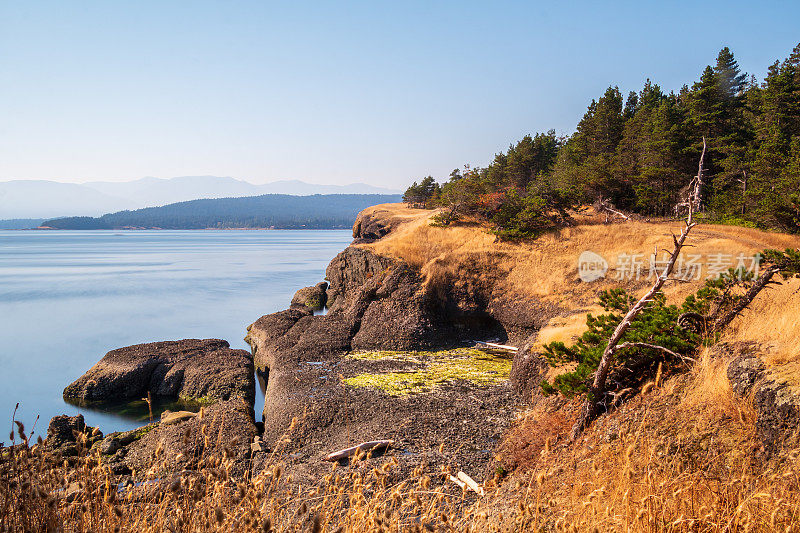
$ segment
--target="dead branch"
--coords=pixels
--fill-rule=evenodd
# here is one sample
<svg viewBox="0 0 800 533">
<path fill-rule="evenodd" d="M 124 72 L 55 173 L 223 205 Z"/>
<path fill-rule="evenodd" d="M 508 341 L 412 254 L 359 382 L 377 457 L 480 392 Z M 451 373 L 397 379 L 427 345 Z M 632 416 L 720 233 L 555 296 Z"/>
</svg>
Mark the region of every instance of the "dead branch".
<svg viewBox="0 0 800 533">
<path fill-rule="evenodd" d="M 695 362 L 694 359 L 677 353 L 662 346 L 641 342 L 626 342 L 617 346 L 617 351 L 630 347 L 647 348 L 660 351 L 671 357 L 685 361 Z"/>
<path fill-rule="evenodd" d="M 572 429 L 570 439 L 575 440 L 583 431 L 599 414 L 599 406 L 598 402 L 605 392 L 606 386 L 606 380 L 616 353 L 621 349 L 620 341 L 631 325 L 634 319 L 642 312 L 663 286 L 672 272 L 681 250 L 690 232 L 695 225 L 694 216 L 695 210 L 700 206 L 700 196 L 703 183 L 703 165 L 706 148 L 706 141 L 703 137 L 703 148 L 700 158 L 697 176 L 692 179 L 691 186 L 692 190 L 686 204 L 688 212 L 685 225 L 679 237 L 673 236 L 674 248 L 667 263 L 651 288 L 625 315 L 614 331 L 604 351 L 588 392 L 586 401 L 579 417 Z"/>
<path fill-rule="evenodd" d="M 721 318 L 714 322 L 714 330 L 720 331 L 733 321 L 742 311 L 748 307 L 759 293 L 770 284 L 773 276 L 782 270 L 779 265 L 771 265 L 758 277 L 750 288 L 730 311 Z"/>
<path fill-rule="evenodd" d="M 630 217 L 619 210 L 616 209 L 604 199 L 600 198 L 598 204 L 598 210 L 602 212 L 606 211 L 612 214 L 620 217 L 629 222 Z"/>
</svg>

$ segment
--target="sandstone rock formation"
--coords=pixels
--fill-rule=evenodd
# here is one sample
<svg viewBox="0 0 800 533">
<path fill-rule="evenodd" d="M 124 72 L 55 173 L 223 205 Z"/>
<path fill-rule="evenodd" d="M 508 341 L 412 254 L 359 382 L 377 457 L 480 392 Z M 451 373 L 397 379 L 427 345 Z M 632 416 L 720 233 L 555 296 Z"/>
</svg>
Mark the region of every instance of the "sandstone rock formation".
<svg viewBox="0 0 800 533">
<path fill-rule="evenodd" d="M 238 397 L 252 404 L 254 400 L 255 389 L 252 356 L 244 350 L 232 350 L 226 341 L 217 339 L 188 339 L 177 341 L 168 341 L 136 345 L 110 351 L 84 375 L 64 389 L 64 397 L 76 401 L 115 401 L 140 399 L 150 393 L 154 396 L 174 397 L 181 399 L 206 403 Z"/>
</svg>

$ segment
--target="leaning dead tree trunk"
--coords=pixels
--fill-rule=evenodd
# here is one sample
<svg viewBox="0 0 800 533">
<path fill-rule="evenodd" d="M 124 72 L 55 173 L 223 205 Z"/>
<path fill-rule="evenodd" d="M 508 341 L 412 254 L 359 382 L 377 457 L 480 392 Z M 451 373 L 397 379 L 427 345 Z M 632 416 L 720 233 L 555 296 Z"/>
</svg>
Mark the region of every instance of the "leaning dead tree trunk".
<svg viewBox="0 0 800 533">
<path fill-rule="evenodd" d="M 598 202 L 598 210 L 602 212 L 606 212 L 619 217 L 629 222 L 630 217 L 621 211 L 614 208 L 614 207 L 601 197 Z"/>
<path fill-rule="evenodd" d="M 748 307 L 759 293 L 770 284 L 781 284 L 771 279 L 782 270 L 779 265 L 771 265 L 755 280 L 749 289 L 729 312 L 714 322 L 713 327 L 715 331 L 721 331 L 737 317 L 742 311 Z"/>
<path fill-rule="evenodd" d="M 626 343 L 620 344 L 621 339 L 630 327 L 634 319 L 649 305 L 668 279 L 673 271 L 679 255 L 692 228 L 697 224 L 694 220 L 694 212 L 699 209 L 701 193 L 703 184 L 703 163 L 706 150 L 705 138 L 703 138 L 703 146 L 697 174 L 692 180 L 689 197 L 684 205 L 689 209 L 685 224 L 679 237 L 673 236 L 674 248 L 667 263 L 648 292 L 628 311 L 614 331 L 604 351 L 588 392 L 587 397 L 578 420 L 573 427 L 570 438 L 574 440 L 579 437 L 585 428 L 598 416 L 600 407 L 599 403 L 606 391 L 606 380 L 617 352 L 632 345 Z"/>
</svg>

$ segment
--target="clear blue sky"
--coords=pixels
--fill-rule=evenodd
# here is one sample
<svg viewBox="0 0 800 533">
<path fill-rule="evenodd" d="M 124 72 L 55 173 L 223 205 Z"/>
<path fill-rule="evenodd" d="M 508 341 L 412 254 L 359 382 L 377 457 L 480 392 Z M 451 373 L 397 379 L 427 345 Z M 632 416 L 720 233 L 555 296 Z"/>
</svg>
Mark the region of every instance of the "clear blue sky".
<svg viewBox="0 0 800 533">
<path fill-rule="evenodd" d="M 570 134 L 590 101 L 613 83 L 623 91 L 638 90 L 648 76 L 669 91 L 696 80 L 722 46 L 730 46 L 743 69 L 762 78 L 769 63 L 787 56 L 800 39 L 800 2 L 707 1 L 703 2 L 391 2 L 143 1 L 72 1 L 0 0 L 0 179 L 52 179 L 70 181 L 207 174 L 235 176 L 257 183 L 285 178 L 321 183 L 363 182 L 399 188 L 430 173 L 441 178 L 461 164 L 485 165 L 494 153 L 528 133 L 552 129 Z"/>
</svg>

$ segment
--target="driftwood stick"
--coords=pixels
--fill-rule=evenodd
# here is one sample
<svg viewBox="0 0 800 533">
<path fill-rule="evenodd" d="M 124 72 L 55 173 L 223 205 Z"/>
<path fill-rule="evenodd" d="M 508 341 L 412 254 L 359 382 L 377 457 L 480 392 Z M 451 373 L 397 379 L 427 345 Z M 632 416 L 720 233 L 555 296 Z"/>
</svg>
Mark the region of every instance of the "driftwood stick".
<svg viewBox="0 0 800 533">
<path fill-rule="evenodd" d="M 362 443 L 358 445 L 333 452 L 324 457 L 326 461 L 338 461 L 350 457 L 359 453 L 365 453 L 382 449 L 385 449 L 394 444 L 394 440 L 376 440 Z"/>
<path fill-rule="evenodd" d="M 482 496 L 484 495 L 484 491 L 482 487 L 472 478 L 463 471 L 459 471 L 456 478 L 466 485 L 469 489 L 478 494 Z"/>
<path fill-rule="evenodd" d="M 475 343 L 481 345 L 497 349 L 510 351 L 517 352 L 518 348 L 514 346 L 494 343 L 481 341 L 475 341 Z"/>
<path fill-rule="evenodd" d="M 466 483 L 465 483 L 456 477 L 452 475 L 449 475 L 449 479 L 454 483 L 459 486 L 462 490 L 466 488 Z"/>
</svg>

